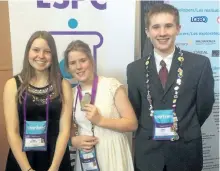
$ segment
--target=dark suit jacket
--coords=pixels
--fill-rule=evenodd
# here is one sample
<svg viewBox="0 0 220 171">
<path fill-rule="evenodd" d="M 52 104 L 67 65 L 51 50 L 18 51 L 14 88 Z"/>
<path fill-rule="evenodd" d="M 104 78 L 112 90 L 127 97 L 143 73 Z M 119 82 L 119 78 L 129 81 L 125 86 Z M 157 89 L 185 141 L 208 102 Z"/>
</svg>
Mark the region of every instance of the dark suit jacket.
<svg viewBox="0 0 220 171">
<path fill-rule="evenodd" d="M 201 137 L 201 127 L 212 111 L 212 107 L 214 102 L 214 81 L 211 67 L 209 59 L 206 57 L 185 51 L 183 51 L 184 60 L 183 67 L 183 74 L 182 83 L 179 90 L 179 96 L 177 103 L 176 111 L 178 119 L 178 133 L 181 140 L 188 141 Z M 129 64 L 127 68 L 127 78 L 129 98 L 137 116 L 139 122 L 139 126 L 136 135 L 136 139 L 135 156 L 142 160 L 146 160 L 143 155 L 151 152 L 151 150 L 159 149 L 164 143 L 163 141 L 149 141 L 153 135 L 153 123 L 152 118 L 149 113 L 149 104 L 147 99 L 146 80 L 146 70 L 145 68 L 146 56 Z M 167 83 L 164 90 L 162 87 L 157 71 L 154 57 L 152 56 L 149 66 L 150 78 L 150 88 L 154 109 L 171 109 L 174 91 L 174 84 L 177 78 L 177 70 L 179 65 L 177 59 L 179 56 L 178 49 L 176 48 L 169 73 Z"/>
</svg>

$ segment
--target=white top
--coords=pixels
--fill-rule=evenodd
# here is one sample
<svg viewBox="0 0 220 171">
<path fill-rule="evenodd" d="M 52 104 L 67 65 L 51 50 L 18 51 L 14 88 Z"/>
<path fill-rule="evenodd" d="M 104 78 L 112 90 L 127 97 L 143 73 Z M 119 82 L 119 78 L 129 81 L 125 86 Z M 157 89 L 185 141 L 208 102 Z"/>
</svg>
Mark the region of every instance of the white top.
<svg viewBox="0 0 220 171">
<path fill-rule="evenodd" d="M 97 157 L 99 165 L 101 171 L 134 171 L 132 158 L 129 144 L 128 139 L 125 133 L 118 132 L 113 130 L 95 126 L 94 131 L 95 136 L 98 137 L 99 141 L 97 145 L 96 144 Z M 100 76 L 99 77 L 97 91 L 95 102 L 95 105 L 98 109 L 101 115 L 107 118 L 120 118 L 120 115 L 117 110 L 114 102 L 114 98 L 118 88 L 122 85 L 119 81 L 114 78 L 108 78 Z M 91 128 L 91 123 L 87 120 L 85 116 L 85 112 L 80 110 L 79 98 L 77 103 L 75 116 L 79 131 L 79 135 L 92 135 Z M 77 157 L 75 171 L 81 171 L 81 168 L 79 159 L 79 155 L 77 153 Z M 75 102 L 77 91 L 75 91 L 74 100 Z M 89 91 L 82 91 L 83 95 Z"/>
<path fill-rule="evenodd" d="M 173 57 L 175 50 L 174 48 L 174 51 L 172 53 L 165 57 L 164 58 L 157 53 L 156 52 L 154 49 L 154 53 L 155 61 L 158 74 L 161 68 L 161 64 L 160 66 L 161 59 L 162 61 L 163 59 L 166 64 L 166 67 L 169 73 L 171 66 Z"/>
</svg>

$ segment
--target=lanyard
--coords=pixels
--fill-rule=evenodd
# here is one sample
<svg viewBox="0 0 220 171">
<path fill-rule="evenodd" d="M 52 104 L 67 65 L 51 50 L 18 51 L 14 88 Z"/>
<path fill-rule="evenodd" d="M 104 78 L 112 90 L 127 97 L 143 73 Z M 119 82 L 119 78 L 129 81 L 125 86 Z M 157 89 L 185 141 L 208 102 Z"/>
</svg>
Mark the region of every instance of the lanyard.
<svg viewBox="0 0 220 171">
<path fill-rule="evenodd" d="M 98 81 L 98 77 L 99 76 L 95 75 L 92 86 L 91 99 L 91 100 L 90 104 L 94 104 L 97 91 Z M 82 93 L 80 85 L 77 85 L 77 94 L 74 106 L 74 110 L 73 115 L 74 120 L 76 120 L 75 117 L 76 108 L 78 100 L 78 97 L 81 102 L 82 98 Z M 92 123 L 92 128 L 91 130 L 93 134 L 94 137 L 94 126 Z M 76 135 L 78 135 L 78 128 L 76 131 Z M 76 127 L 77 129 L 77 126 Z"/>
<path fill-rule="evenodd" d="M 91 100 L 90 104 L 94 104 L 95 100 L 96 93 L 97 91 L 98 77 L 99 76 L 95 76 L 95 78 L 94 78 L 92 87 Z M 79 97 L 80 102 L 82 99 L 82 93 L 80 85 L 77 85 L 77 93 Z"/>
<path fill-rule="evenodd" d="M 27 101 L 27 90 L 25 93 L 23 105 L 23 109 L 24 121 L 24 133 L 26 133 L 26 120 L 27 106 L 26 107 Z M 47 95 L 46 102 L 46 130 L 48 127 L 49 113 L 49 95 Z"/>
<path fill-rule="evenodd" d="M 182 51 L 179 48 L 179 56 L 180 54 L 179 58 L 178 56 L 179 66 L 177 70 L 177 76 L 176 83 L 174 87 L 174 92 L 172 104 L 173 113 L 173 117 L 174 123 L 172 128 L 176 135 L 174 139 L 171 139 L 171 141 L 178 140 L 179 138 L 178 133 L 177 135 L 178 123 L 178 119 L 176 115 L 176 104 L 178 97 L 178 91 L 180 87 L 182 81 L 183 73 L 183 69 L 182 67 L 184 59 Z M 150 54 L 147 58 L 146 63 L 145 61 L 146 71 L 146 86 L 148 94 L 147 95 L 147 99 L 149 103 L 149 106 L 150 116 L 153 117 L 154 113 L 152 101 L 152 97 L 150 93 L 150 81 L 149 77 L 150 73 L 149 70 L 149 66 L 150 60 L 152 55 Z"/>
</svg>

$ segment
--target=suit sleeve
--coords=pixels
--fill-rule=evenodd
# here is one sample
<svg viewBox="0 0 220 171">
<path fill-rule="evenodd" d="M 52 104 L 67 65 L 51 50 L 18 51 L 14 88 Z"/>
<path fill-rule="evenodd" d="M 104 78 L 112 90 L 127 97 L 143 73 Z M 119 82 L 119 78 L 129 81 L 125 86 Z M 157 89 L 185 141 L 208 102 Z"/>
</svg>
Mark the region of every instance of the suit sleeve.
<svg viewBox="0 0 220 171">
<path fill-rule="evenodd" d="M 128 92 L 128 96 L 134 110 L 138 120 L 139 120 L 140 115 L 141 111 L 141 98 L 136 82 L 137 84 L 134 73 L 132 70 L 132 64 L 129 64 L 127 67 L 127 76 Z M 137 67 L 136 69 L 138 69 Z"/>
<path fill-rule="evenodd" d="M 214 102 L 214 80 L 211 66 L 210 62 L 208 58 L 206 58 L 206 61 L 204 65 L 198 85 L 197 90 L 196 109 L 200 126 L 202 126 L 211 113 Z"/>
</svg>

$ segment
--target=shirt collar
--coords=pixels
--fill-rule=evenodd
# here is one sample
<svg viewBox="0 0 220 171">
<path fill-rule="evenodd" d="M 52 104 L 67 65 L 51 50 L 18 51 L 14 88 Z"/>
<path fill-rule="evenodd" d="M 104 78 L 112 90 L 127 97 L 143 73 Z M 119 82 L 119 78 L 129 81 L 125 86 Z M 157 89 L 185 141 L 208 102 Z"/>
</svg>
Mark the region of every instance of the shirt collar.
<svg viewBox="0 0 220 171">
<path fill-rule="evenodd" d="M 167 64 L 171 63 L 174 55 L 175 49 L 175 47 L 172 53 L 168 55 L 164 58 L 155 51 L 155 48 L 154 51 L 154 55 L 156 64 L 160 64 L 161 60 L 165 60 L 163 61 Z"/>
</svg>

